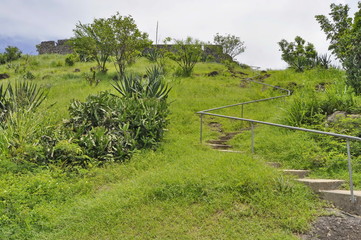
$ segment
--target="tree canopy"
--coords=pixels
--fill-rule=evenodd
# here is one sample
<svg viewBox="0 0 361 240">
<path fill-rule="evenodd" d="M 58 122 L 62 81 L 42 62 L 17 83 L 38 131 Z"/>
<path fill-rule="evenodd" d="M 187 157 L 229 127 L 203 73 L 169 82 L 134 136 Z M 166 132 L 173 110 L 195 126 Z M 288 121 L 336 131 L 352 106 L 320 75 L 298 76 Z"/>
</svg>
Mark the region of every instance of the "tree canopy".
<svg viewBox="0 0 361 240">
<path fill-rule="evenodd" d="M 228 35 L 223 36 L 218 33 L 214 36 L 214 44 L 222 46 L 223 50 L 223 53 L 227 54 L 233 58 L 231 59 L 233 59 L 240 54 L 244 52 L 246 48 L 243 41 L 240 40 L 240 38 L 234 35 L 226 34 Z"/>
<path fill-rule="evenodd" d="M 315 62 L 317 56 L 317 52 L 315 49 L 313 44 L 308 42 L 307 45 L 305 40 L 301 36 L 296 36 L 294 42 L 289 42 L 283 38 L 278 44 L 282 53 L 282 58 L 289 66 L 294 68 L 298 71 L 302 71 L 306 68 L 312 68 Z"/>
<path fill-rule="evenodd" d="M 102 71 L 106 72 L 106 64 L 109 59 L 113 57 L 114 63 L 120 75 L 124 75 L 126 66 L 134 62 L 135 57 L 139 55 L 140 51 L 151 44 L 151 42 L 148 38 L 148 34 L 140 31 L 135 23 L 134 19 L 130 16 L 122 16 L 118 13 L 106 19 L 102 18 L 96 19 L 90 24 L 83 24 L 79 22 L 74 30 L 74 37 L 72 41 L 74 49 L 80 56 L 96 60 Z"/>
</svg>

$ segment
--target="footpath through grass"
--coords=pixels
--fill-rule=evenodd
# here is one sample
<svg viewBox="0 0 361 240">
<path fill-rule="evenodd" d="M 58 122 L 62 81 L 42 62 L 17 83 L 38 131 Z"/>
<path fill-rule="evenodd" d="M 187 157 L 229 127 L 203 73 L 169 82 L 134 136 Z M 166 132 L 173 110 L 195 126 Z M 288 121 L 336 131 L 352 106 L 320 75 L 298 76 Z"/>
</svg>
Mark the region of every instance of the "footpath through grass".
<svg viewBox="0 0 361 240">
<path fill-rule="evenodd" d="M 243 154 L 221 153 L 199 144 L 199 118 L 194 112 L 209 108 L 257 98 L 261 95 L 274 94 L 270 91 L 261 91 L 259 86 L 239 88 L 240 80 L 229 76 L 221 64 L 198 64 L 194 78 L 174 79 L 171 82 L 173 88 L 170 97 L 171 107 L 170 124 L 164 142 L 157 151 L 146 151 L 137 153 L 133 158 L 122 164 L 109 164 L 102 168 L 82 169 L 75 173 L 62 171 L 53 167 L 24 170 L 14 163 L 2 160 L 0 184 L 2 191 L 0 195 L 2 212 L 0 238 L 5 239 L 297 239 L 296 234 L 306 230 L 321 208 L 317 199 L 308 188 L 296 183 L 264 164 L 265 160 L 249 155 L 247 151 Z M 48 82 L 43 76 L 46 70 L 32 70 L 39 75 L 39 83 L 53 85 L 48 102 L 56 101 L 58 106 L 55 107 L 60 115 L 51 116 L 55 122 L 64 117 L 70 98 L 85 98 L 89 93 L 111 88 L 110 82 L 107 78 L 97 87 L 88 87 L 83 78 L 63 73 L 72 69 L 55 67 L 49 69 L 50 76 Z M 257 109 L 248 109 L 249 113 L 264 120 L 272 118 L 272 113 L 276 111 L 275 102 L 260 104 Z M 220 120 L 225 129 L 234 129 L 239 127 L 238 123 Z M 142 72 L 147 63 L 143 60 L 140 64 L 133 67 L 134 71 Z M 220 71 L 221 75 L 207 78 L 204 74 L 215 70 Z M 220 134 L 209 130 L 205 134 L 205 139 L 210 139 Z M 88 65 L 80 65 L 81 71 L 86 71 Z M 206 122 L 216 121 L 207 117 Z M 246 138 L 239 142 L 249 142 Z"/>
</svg>

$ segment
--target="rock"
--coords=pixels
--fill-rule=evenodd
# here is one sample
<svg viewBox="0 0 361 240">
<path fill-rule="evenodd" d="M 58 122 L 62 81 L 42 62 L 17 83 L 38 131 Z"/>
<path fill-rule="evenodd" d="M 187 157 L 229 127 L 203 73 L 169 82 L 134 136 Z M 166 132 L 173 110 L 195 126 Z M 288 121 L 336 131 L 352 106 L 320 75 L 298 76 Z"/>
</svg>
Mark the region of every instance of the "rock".
<svg viewBox="0 0 361 240">
<path fill-rule="evenodd" d="M 347 115 L 346 112 L 342 111 L 337 111 L 327 117 L 327 122 L 329 123 L 333 123 L 339 121 L 341 119 L 346 118 Z"/>
<path fill-rule="evenodd" d="M 75 68 L 73 72 L 80 72 L 81 70 L 77 68 L 76 69 Z"/>
<path fill-rule="evenodd" d="M 325 91 L 326 87 L 327 87 L 328 83 L 320 82 L 322 83 L 320 83 L 315 86 L 315 90 L 319 92 L 321 92 Z"/>
<path fill-rule="evenodd" d="M 242 75 L 246 75 L 247 76 L 249 74 L 242 72 L 238 71 L 235 73 Z"/>
<path fill-rule="evenodd" d="M 8 74 L 4 73 L 2 74 L 0 74 L 0 80 L 10 78 L 10 76 Z"/>
<path fill-rule="evenodd" d="M 206 75 L 209 77 L 211 77 L 219 75 L 219 72 L 218 71 L 213 71 L 209 73 Z"/>
</svg>

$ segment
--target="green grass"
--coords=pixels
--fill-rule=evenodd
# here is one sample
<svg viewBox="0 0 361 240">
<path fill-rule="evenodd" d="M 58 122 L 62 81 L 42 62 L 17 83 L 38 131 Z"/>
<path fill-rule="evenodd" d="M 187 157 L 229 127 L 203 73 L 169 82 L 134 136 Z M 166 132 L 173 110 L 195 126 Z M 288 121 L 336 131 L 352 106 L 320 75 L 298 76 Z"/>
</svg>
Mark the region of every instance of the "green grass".
<svg viewBox="0 0 361 240">
<path fill-rule="evenodd" d="M 169 98 L 171 114 L 169 127 L 163 142 L 157 151 L 144 151 L 136 153 L 132 159 L 121 164 L 108 164 L 102 168 L 82 169 L 73 172 L 65 171 L 54 166 L 38 167 L 30 163 L 14 162 L 4 158 L 0 162 L 0 210 L 2 214 L 0 222 L 0 239 L 297 239 L 297 234 L 308 229 L 311 222 L 320 213 L 322 204 L 308 189 L 266 165 L 265 161 L 279 161 L 291 167 L 310 166 L 303 162 L 308 157 L 302 152 L 317 147 L 309 138 L 297 133 L 280 131 L 274 128 L 256 127 L 256 155 L 250 155 L 250 132 L 245 132 L 231 141 L 245 154 L 221 153 L 199 143 L 199 117 L 194 112 L 214 107 L 276 95 L 274 91 L 253 84 L 241 89 L 239 79 L 230 77 L 223 65 L 212 63 L 197 64 L 193 78 L 176 78 L 171 75 L 175 64 L 170 63 L 167 80 L 173 88 Z M 73 67 L 64 67 L 64 56 L 46 55 L 31 58 L 35 65 L 29 68 L 37 77 L 33 81 L 49 89 L 49 96 L 38 116 L 54 124 L 58 123 L 68 116 L 66 111 L 72 98 L 83 100 L 89 95 L 104 90 L 111 90 L 110 82 L 115 73 L 113 67 L 108 63 L 109 70 L 98 86 L 89 86 L 82 75 L 94 63 L 78 63 Z M 280 121 L 282 110 L 288 100 L 276 100 L 269 102 L 245 106 L 245 117 L 268 121 Z M 312 73 L 296 74 L 288 71 L 272 72 L 272 77 L 265 82 L 283 86 L 292 81 L 315 81 Z M 215 139 L 221 133 L 212 131 L 206 124 L 213 121 L 221 123 L 225 131 L 237 130 L 242 126 L 235 121 L 205 117 L 204 140 Z M 150 63 L 142 57 L 129 71 L 143 73 Z M 315 73 L 323 81 L 338 77 L 339 73 Z M 240 117 L 240 107 L 217 112 Z M 9 80 L 21 79 L 21 74 L 16 74 L 0 65 L 0 72 L 8 72 L 13 77 Z M 206 74 L 215 70 L 221 73 L 215 77 L 207 77 Z M 74 68 L 80 68 L 80 73 L 73 73 Z M 240 70 L 252 75 L 252 71 Z M 290 143 L 293 138 L 297 144 Z"/>
</svg>

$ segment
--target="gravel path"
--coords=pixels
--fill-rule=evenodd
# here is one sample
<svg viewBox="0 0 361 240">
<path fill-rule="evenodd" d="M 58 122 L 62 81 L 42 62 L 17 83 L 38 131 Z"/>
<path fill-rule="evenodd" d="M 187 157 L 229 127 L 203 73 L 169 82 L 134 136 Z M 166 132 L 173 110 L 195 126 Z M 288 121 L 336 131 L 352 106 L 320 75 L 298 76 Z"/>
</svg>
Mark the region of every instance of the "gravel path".
<svg viewBox="0 0 361 240">
<path fill-rule="evenodd" d="M 301 236 L 301 240 L 361 240 L 361 217 L 344 213 L 337 209 L 327 209 L 330 215 L 324 216 L 319 217 L 313 225 L 311 231 Z"/>
</svg>

